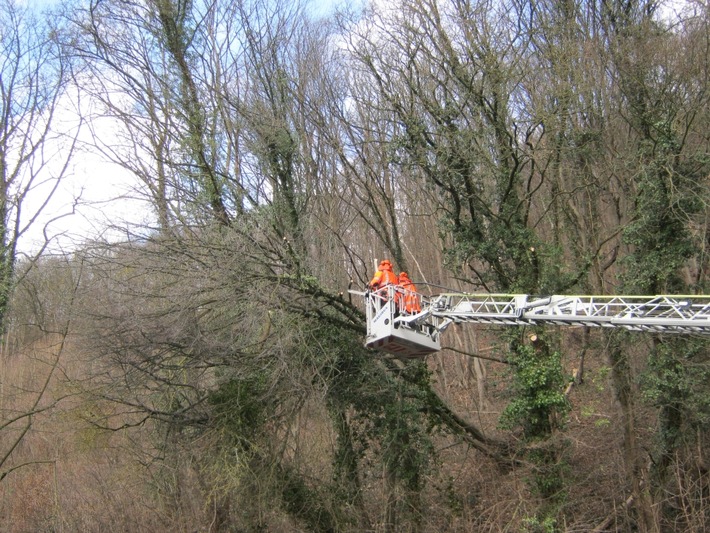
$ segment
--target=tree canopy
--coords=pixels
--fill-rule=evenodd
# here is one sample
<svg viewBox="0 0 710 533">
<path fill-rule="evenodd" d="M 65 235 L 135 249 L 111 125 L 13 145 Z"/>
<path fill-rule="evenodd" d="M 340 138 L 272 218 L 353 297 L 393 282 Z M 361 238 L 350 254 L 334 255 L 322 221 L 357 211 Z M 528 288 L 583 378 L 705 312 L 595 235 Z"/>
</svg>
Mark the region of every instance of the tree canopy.
<svg viewBox="0 0 710 533">
<path fill-rule="evenodd" d="M 23 279 L 0 283 L 15 289 L 9 338 L 36 342 L 38 331 L 71 340 L 75 359 L 60 374 L 74 414 L 109 441 L 128 434 L 153 482 L 146 489 L 165 518 L 137 528 L 225 531 L 698 531 L 709 522 L 707 455 L 710 451 L 707 342 L 695 338 L 570 328 L 457 327 L 446 333 L 444 351 L 423 361 L 401 361 L 364 348 L 363 306 L 346 291 L 365 288 L 379 259 L 388 258 L 427 294 L 448 290 L 535 294 L 702 294 L 707 290 L 710 151 L 708 90 L 710 15 L 705 5 L 689 3 L 672 16 L 655 0 L 571 2 L 395 0 L 315 18 L 309 4 L 288 1 L 94 0 L 60 6 L 50 15 L 62 25 L 51 38 L 50 73 L 67 73 L 50 85 L 42 68 L 33 87 L 73 88 L 91 103 L 81 120 L 89 124 L 109 118 L 119 126 L 109 142 L 97 132 L 86 147 L 136 177 L 137 193 L 151 204 L 155 223 L 118 242 L 90 241 L 64 257 L 40 259 Z M 24 464 L 15 445 L 0 457 L 0 480 Z M 32 115 L 17 122 L 24 143 L 36 143 Z M 0 431 L 12 433 L 19 419 L 0 404 Z M 3 91 L 3 109 L 12 110 L 32 95 Z M 3 239 L 2 265 L 15 265 L 12 237 Z M 6 186 L 0 193 L 0 214 L 14 209 Z M 51 100 L 36 109 L 51 112 Z"/>
</svg>

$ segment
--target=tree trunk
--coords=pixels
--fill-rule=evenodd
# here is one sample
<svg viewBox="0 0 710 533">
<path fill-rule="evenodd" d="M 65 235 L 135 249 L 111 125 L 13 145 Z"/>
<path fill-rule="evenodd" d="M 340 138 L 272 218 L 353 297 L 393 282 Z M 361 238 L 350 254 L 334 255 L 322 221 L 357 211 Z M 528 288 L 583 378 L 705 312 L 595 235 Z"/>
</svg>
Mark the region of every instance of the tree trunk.
<svg viewBox="0 0 710 533">
<path fill-rule="evenodd" d="M 613 333 L 611 339 L 609 353 L 612 381 L 615 398 L 619 404 L 623 435 L 623 454 L 627 479 L 631 487 L 633 499 L 637 512 L 638 530 L 644 533 L 660 533 L 660 525 L 645 477 L 646 470 L 643 463 L 642 451 L 636 438 L 635 415 L 635 408 L 633 394 L 633 377 L 627 356 L 624 352 L 619 333 Z"/>
</svg>

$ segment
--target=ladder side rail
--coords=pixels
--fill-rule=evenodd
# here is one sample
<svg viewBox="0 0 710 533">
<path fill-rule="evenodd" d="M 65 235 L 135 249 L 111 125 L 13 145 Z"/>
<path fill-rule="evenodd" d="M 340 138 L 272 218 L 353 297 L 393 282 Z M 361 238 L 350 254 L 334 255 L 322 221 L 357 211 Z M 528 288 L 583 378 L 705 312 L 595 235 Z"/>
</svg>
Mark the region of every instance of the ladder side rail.
<svg viewBox="0 0 710 533">
<path fill-rule="evenodd" d="M 496 316 L 488 314 L 475 315 L 464 313 L 435 313 L 435 317 L 449 320 L 453 323 L 471 323 L 502 326 L 548 325 L 561 326 L 595 327 L 610 328 L 622 328 L 634 331 L 648 331 L 660 333 L 692 333 L 700 335 L 710 335 L 710 322 L 704 325 L 695 321 L 679 319 L 655 318 L 630 318 L 626 317 L 618 318 L 610 316 L 604 317 L 587 317 L 563 315 L 547 315 L 537 314 L 529 316 L 513 317 Z"/>
<path fill-rule="evenodd" d="M 456 314 L 470 314 L 478 316 L 484 315 L 497 316 L 520 316 L 518 301 L 521 295 L 493 294 L 474 295 L 458 294 L 456 295 L 446 295 L 450 304 L 445 310 L 447 314 L 451 313 Z"/>
<path fill-rule="evenodd" d="M 710 319 L 710 300 L 706 297 L 698 297 L 695 302 L 685 299 L 679 301 L 667 296 L 645 297 L 633 297 L 567 296 L 560 296 L 556 295 L 545 299 L 543 303 L 537 303 L 543 300 L 534 301 L 526 306 L 521 314 L 530 317 L 537 315 L 561 315 L 595 317 L 611 317 L 662 318 L 706 321 Z"/>
<path fill-rule="evenodd" d="M 560 324 L 611 327 L 625 327 L 631 329 L 651 327 L 658 331 L 685 330 L 690 327 L 695 332 L 710 331 L 710 296 L 690 296 L 681 298 L 668 296 L 572 296 L 556 295 L 531 300 L 525 295 L 503 295 L 499 294 L 471 295 L 447 295 L 448 307 L 432 310 L 433 315 L 456 322 L 472 322 L 511 325 L 552 323 L 556 321 Z"/>
<path fill-rule="evenodd" d="M 666 313 L 698 320 L 706 319 L 710 319 L 710 300 L 706 297 L 688 296 L 690 297 L 674 296 L 662 296 L 663 300 L 663 304 L 667 310 Z"/>
<path fill-rule="evenodd" d="M 599 297 L 590 297 L 589 308 L 591 313 L 596 316 L 621 316 L 644 318 L 659 318 L 666 317 L 670 319 L 679 318 L 702 321 L 710 319 L 710 301 L 705 297 L 691 297 L 678 300 L 673 297 L 663 296 L 651 297 L 616 297 L 605 302 Z"/>
</svg>

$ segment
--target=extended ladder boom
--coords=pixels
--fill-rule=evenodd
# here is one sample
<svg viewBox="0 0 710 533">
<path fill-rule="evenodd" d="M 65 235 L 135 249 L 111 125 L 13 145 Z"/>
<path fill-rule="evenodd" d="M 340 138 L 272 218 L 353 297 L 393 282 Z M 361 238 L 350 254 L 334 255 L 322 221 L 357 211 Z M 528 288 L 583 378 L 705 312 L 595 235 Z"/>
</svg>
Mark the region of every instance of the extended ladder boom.
<svg viewBox="0 0 710 533">
<path fill-rule="evenodd" d="M 533 297 L 525 295 L 488 294 L 480 295 L 458 294 L 442 294 L 433 299 L 430 306 L 432 315 L 445 319 L 441 329 L 452 323 L 466 322 L 511 325 L 547 324 L 567 326 L 620 327 L 632 330 L 665 333 L 689 333 L 710 335 L 710 296 L 576 296 L 556 295 L 545 297 Z"/>
</svg>

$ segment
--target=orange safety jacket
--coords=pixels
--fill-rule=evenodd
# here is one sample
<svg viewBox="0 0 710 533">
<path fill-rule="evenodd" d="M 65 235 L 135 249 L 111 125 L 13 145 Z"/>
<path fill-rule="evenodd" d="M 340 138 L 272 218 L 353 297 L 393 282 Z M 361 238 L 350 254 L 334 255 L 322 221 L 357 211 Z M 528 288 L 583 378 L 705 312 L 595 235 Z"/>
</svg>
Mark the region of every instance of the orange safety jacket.
<svg viewBox="0 0 710 533">
<path fill-rule="evenodd" d="M 399 278 L 399 284 L 404 291 L 400 305 L 400 309 L 403 305 L 405 313 L 414 314 L 421 312 L 421 306 L 420 297 L 414 284 L 405 272 L 401 272 Z"/>
<path fill-rule="evenodd" d="M 388 285 L 395 285 L 398 283 L 398 279 L 392 270 L 391 263 L 387 260 L 383 260 L 380 264 L 375 274 L 369 284 L 370 290 L 377 290 L 387 286 Z"/>
</svg>

